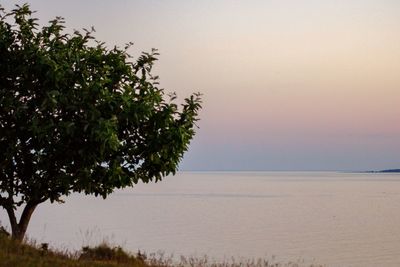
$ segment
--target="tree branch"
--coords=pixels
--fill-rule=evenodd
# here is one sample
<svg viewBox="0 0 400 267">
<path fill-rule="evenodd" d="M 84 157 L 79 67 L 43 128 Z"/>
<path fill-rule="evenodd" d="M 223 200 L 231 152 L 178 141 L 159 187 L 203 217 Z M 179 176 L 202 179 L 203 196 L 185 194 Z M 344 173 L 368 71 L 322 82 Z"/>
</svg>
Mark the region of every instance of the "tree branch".
<svg viewBox="0 0 400 267">
<path fill-rule="evenodd" d="M 29 201 L 24 208 L 18 225 L 20 229 L 18 230 L 20 231 L 24 233 L 25 233 L 29 222 L 32 214 L 39 203 L 37 202 Z"/>
<path fill-rule="evenodd" d="M 6 210 L 9 217 L 10 223 L 12 229 L 12 233 L 16 233 L 14 232 L 18 231 L 18 225 L 17 220 L 15 214 L 14 207 L 13 209 L 12 205 L 7 205 L 3 206 Z"/>
</svg>

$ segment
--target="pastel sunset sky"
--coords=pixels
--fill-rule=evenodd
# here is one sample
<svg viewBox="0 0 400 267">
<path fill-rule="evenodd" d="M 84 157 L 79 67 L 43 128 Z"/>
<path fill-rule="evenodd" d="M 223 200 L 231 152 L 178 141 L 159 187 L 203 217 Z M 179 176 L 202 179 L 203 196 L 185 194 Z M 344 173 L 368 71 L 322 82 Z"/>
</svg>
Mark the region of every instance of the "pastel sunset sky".
<svg viewBox="0 0 400 267">
<path fill-rule="evenodd" d="M 95 36 L 108 44 L 121 46 L 130 41 L 135 43 L 131 51 L 134 56 L 157 47 L 161 53 L 154 72 L 159 75 L 161 86 L 168 92 L 175 91 L 181 100 L 193 92 L 202 91 L 204 100 L 199 130 L 181 165 L 181 170 L 363 170 L 400 168 L 400 1 L 396 0 L 197 0 L 84 0 L 54 1 L 37 0 L 29 2 L 42 24 L 57 16 L 65 17 L 68 30 L 95 27 Z M 17 2 L 22 3 L 27 1 L 1 1 L 8 10 Z"/>
</svg>

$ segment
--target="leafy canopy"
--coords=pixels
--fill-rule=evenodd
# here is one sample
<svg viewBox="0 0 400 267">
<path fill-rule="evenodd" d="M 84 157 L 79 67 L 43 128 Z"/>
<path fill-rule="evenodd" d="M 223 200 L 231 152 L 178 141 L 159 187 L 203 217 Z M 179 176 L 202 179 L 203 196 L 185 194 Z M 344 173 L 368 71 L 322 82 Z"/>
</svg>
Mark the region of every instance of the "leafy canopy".
<svg viewBox="0 0 400 267">
<path fill-rule="evenodd" d="M 131 186 L 139 182 L 159 181 L 163 176 L 176 172 L 178 164 L 195 133 L 194 129 L 201 103 L 199 94 L 190 95 L 180 107 L 174 103 L 175 95 L 166 96 L 163 90 L 158 88 L 157 78 L 150 74 L 158 51 L 142 54 L 135 62 L 131 61 L 127 49 L 107 48 L 104 43 L 96 41 L 91 31 L 64 33 L 64 20 L 58 17 L 40 29 L 28 5 L 22 5 L 7 14 L 2 8 L 0 20 L 0 206 L 14 208 L 25 203 L 37 204 L 47 200 L 58 201 L 61 196 L 76 192 L 106 196 L 116 188 Z"/>
</svg>

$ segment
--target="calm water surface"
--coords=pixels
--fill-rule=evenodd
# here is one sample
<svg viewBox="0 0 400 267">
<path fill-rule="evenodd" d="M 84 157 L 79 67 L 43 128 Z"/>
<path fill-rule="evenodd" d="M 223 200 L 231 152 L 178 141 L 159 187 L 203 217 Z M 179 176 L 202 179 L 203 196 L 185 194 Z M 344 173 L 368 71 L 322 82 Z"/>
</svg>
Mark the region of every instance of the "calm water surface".
<svg viewBox="0 0 400 267">
<path fill-rule="evenodd" d="M 77 249 L 84 245 L 98 243 L 104 239 L 133 251 L 141 250 L 152 252 L 160 250 L 177 255 L 208 255 L 217 259 L 233 256 L 246 258 L 275 256 L 276 260 L 281 262 L 294 261 L 300 259 L 329 266 L 356 266 L 362 267 L 375 266 L 400 266 L 400 175 L 321 172 L 183 172 L 156 184 L 139 184 L 135 188 L 116 192 L 106 200 L 89 196 L 75 195 L 68 197 L 65 204 L 42 204 L 33 216 L 28 233 L 39 242 L 47 242 L 59 248 Z M 6 220 L 3 210 L 0 214 L 4 225 Z"/>
</svg>

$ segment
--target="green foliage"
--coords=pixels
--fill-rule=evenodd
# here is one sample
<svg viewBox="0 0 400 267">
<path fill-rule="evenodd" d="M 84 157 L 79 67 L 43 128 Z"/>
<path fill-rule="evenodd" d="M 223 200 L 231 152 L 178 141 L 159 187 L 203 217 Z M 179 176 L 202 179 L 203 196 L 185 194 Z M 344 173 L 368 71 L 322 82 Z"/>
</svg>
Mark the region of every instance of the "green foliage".
<svg viewBox="0 0 400 267">
<path fill-rule="evenodd" d="M 167 97 L 162 89 L 158 88 L 157 78 L 150 74 L 158 53 L 154 49 L 149 53 L 144 53 L 133 63 L 126 49 L 108 48 L 92 36 L 92 31 L 65 33 L 63 19 L 58 17 L 40 29 L 28 5 L 22 5 L 8 13 L 1 9 L 0 18 L 0 205 L 16 207 L 30 202 L 36 204 L 49 200 L 53 202 L 72 192 L 100 195 L 104 198 L 116 188 L 122 188 L 142 182 L 156 181 L 177 170 L 177 166 L 195 133 L 195 127 L 201 102 L 199 94 L 191 95 L 180 107 L 173 102 L 174 97 Z"/>
<path fill-rule="evenodd" d="M 94 247 L 83 247 L 81 253 L 79 257 L 80 260 L 105 261 L 113 261 L 119 263 L 132 263 L 130 264 L 136 263 L 136 265 L 141 266 L 146 265 L 143 259 L 131 255 L 125 251 L 120 247 L 112 247 L 105 243 L 104 243 Z"/>
</svg>

